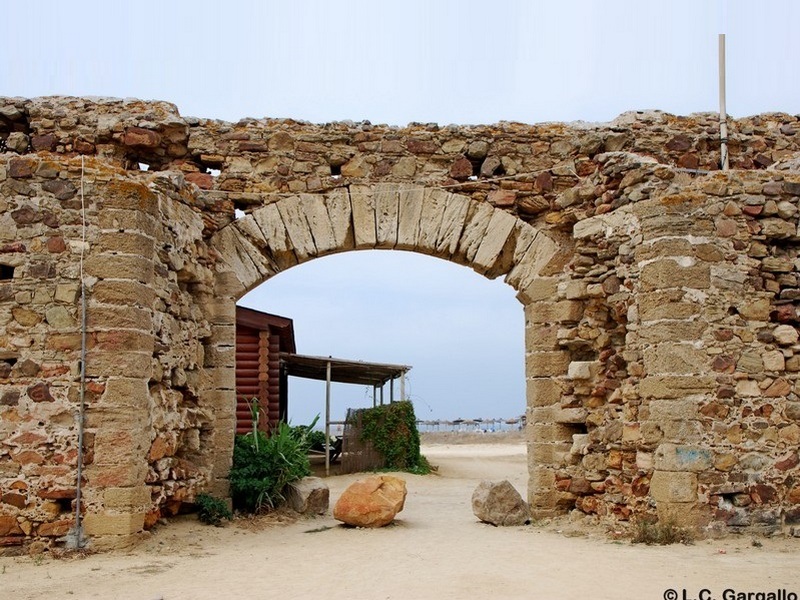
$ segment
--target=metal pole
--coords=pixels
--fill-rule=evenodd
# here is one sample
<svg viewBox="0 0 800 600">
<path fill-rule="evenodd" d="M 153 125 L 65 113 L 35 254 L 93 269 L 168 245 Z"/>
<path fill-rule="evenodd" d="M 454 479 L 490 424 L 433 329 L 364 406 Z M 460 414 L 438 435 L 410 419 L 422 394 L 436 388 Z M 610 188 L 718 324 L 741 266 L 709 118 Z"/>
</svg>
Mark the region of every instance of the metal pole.
<svg viewBox="0 0 800 600">
<path fill-rule="evenodd" d="M 330 476 L 330 414 L 331 392 L 331 362 L 328 360 L 326 370 L 326 396 L 325 419 L 325 468 L 326 476 Z"/>
<path fill-rule="evenodd" d="M 84 273 L 84 255 L 86 248 L 86 214 L 84 192 L 84 181 L 85 159 L 81 154 L 81 169 L 80 192 L 82 228 L 82 234 L 79 269 L 81 300 L 81 335 L 79 404 L 77 418 L 78 439 L 77 444 L 77 464 L 75 510 L 75 520 L 73 528 L 66 536 L 66 546 L 71 549 L 83 548 L 86 544 L 83 531 L 82 512 L 82 485 L 84 454 L 85 404 L 87 347 L 87 306 L 86 287 Z"/>
<path fill-rule="evenodd" d="M 405 393 L 405 371 L 403 371 L 400 378 L 400 397 L 401 401 L 405 401 L 406 400 Z"/>
<path fill-rule="evenodd" d="M 394 403 L 394 386 L 395 380 L 393 377 L 390 381 L 390 403 Z"/>
<path fill-rule="evenodd" d="M 373 385 L 373 407 L 374 409 L 377 405 L 377 385 Z"/>
<path fill-rule="evenodd" d="M 719 74 L 720 134 L 721 168 L 724 172 L 729 169 L 728 139 L 726 104 L 726 73 L 725 56 L 726 52 L 725 47 L 725 33 L 719 34 Z"/>
</svg>

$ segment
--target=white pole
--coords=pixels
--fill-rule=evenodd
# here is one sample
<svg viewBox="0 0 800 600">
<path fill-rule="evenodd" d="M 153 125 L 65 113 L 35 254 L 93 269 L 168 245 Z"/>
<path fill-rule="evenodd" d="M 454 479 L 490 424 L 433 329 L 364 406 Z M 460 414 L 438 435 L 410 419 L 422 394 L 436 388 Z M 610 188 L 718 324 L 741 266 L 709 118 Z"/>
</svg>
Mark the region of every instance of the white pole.
<svg viewBox="0 0 800 600">
<path fill-rule="evenodd" d="M 725 171 L 729 169 L 728 140 L 728 136 L 726 106 L 726 94 L 725 33 L 719 34 L 719 75 L 720 129 L 721 170 Z"/>
<path fill-rule="evenodd" d="M 326 476 L 330 476 L 330 415 L 331 393 L 331 362 L 328 360 L 326 371 L 326 397 L 325 420 L 325 466 Z"/>
</svg>

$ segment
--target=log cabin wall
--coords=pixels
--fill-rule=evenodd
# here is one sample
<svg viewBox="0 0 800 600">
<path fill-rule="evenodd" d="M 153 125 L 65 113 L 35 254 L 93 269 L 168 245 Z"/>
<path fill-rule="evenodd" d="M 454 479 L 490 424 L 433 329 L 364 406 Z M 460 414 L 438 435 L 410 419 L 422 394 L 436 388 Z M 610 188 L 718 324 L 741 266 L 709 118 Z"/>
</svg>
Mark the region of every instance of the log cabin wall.
<svg viewBox="0 0 800 600">
<path fill-rule="evenodd" d="M 287 416 L 286 395 L 281 393 L 280 358 L 280 351 L 294 351 L 293 336 L 280 333 L 291 327 L 291 320 L 237 306 L 236 347 L 236 434 L 243 434 L 252 430 L 252 416 L 250 404 L 253 398 L 258 398 L 259 414 L 258 428 L 263 431 L 268 431 Z"/>
</svg>

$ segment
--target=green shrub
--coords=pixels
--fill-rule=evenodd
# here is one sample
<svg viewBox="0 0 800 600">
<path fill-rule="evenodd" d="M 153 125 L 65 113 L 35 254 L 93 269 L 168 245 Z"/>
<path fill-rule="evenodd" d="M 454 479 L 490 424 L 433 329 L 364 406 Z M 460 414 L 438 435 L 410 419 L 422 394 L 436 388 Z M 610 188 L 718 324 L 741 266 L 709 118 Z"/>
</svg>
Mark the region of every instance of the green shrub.
<svg viewBox="0 0 800 600">
<path fill-rule="evenodd" d="M 274 507 L 284 501 L 283 491 L 286 485 L 310 474 L 307 436 L 299 433 L 286 423 L 279 423 L 270 436 L 261 431 L 238 436 L 235 439 L 232 468 L 230 474 L 230 480 L 233 503 L 236 508 L 248 512 L 257 512 L 264 506 Z"/>
<path fill-rule="evenodd" d="M 201 493 L 196 496 L 195 503 L 198 509 L 198 519 L 202 522 L 210 525 L 221 526 L 223 519 L 231 520 L 233 516 L 226 503 L 222 500 L 205 493 Z"/>
<path fill-rule="evenodd" d="M 359 411 L 362 424 L 361 440 L 371 442 L 374 448 L 385 458 L 385 468 L 407 471 L 419 474 L 425 474 L 431 471 L 427 461 L 420 453 L 420 440 L 412 403 L 408 401 L 400 401 Z"/>
</svg>

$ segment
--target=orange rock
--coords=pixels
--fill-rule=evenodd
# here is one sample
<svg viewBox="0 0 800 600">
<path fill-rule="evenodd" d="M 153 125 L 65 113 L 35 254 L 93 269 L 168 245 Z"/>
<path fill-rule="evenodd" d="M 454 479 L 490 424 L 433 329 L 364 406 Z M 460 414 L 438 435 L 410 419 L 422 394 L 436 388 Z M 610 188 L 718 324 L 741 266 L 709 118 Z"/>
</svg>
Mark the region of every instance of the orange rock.
<svg viewBox="0 0 800 600">
<path fill-rule="evenodd" d="M 66 535 L 72 526 L 73 522 L 72 518 L 50 522 L 40 524 L 37 529 L 37 534 L 41 536 L 54 537 L 60 537 Z"/>
<path fill-rule="evenodd" d="M 390 523 L 403 508 L 406 495 L 406 485 L 404 480 L 393 476 L 382 475 L 365 478 L 350 485 L 343 493 L 334 507 L 333 514 L 334 518 L 349 525 L 360 527 L 381 527 Z"/>
</svg>

